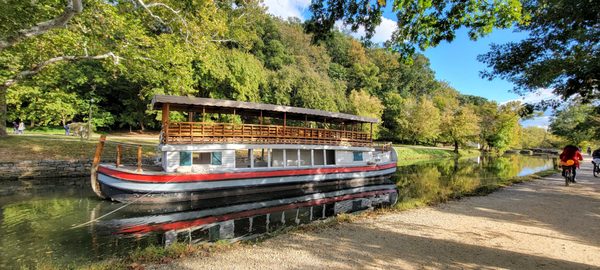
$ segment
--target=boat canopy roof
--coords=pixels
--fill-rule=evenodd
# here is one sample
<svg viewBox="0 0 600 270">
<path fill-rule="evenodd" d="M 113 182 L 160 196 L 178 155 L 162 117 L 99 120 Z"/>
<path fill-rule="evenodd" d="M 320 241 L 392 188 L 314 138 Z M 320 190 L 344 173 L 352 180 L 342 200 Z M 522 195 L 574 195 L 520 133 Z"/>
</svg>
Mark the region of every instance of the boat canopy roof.
<svg viewBox="0 0 600 270">
<path fill-rule="evenodd" d="M 342 113 L 288 106 L 257 103 L 217 99 L 182 96 L 160 95 L 154 95 L 152 102 L 153 109 L 161 109 L 164 104 L 169 104 L 169 110 L 179 111 L 212 113 L 235 114 L 247 116 L 260 116 L 276 118 L 283 118 L 285 113 L 287 119 L 294 120 L 304 120 L 320 122 L 371 123 L 376 123 L 380 121 L 376 118 L 366 117 Z"/>
</svg>

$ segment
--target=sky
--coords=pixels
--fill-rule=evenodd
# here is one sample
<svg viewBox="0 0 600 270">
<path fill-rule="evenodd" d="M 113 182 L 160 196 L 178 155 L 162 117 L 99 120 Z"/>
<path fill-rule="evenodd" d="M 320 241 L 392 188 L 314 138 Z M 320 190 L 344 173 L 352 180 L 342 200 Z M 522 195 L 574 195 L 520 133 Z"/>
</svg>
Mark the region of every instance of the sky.
<svg viewBox="0 0 600 270">
<path fill-rule="evenodd" d="M 520 96 L 510 91 L 513 87 L 513 83 L 499 79 L 495 79 L 491 81 L 481 78 L 480 72 L 486 69 L 486 65 L 476 59 L 478 55 L 486 53 L 492 43 L 502 44 L 513 41 L 518 41 L 526 37 L 525 33 L 514 32 L 510 29 L 497 29 L 487 36 L 474 41 L 470 40 L 465 29 L 459 29 L 453 42 L 444 42 L 434 48 L 429 48 L 422 53 L 430 59 L 430 65 L 438 80 L 447 82 L 461 93 L 479 96 L 502 103 L 514 100 L 519 100 L 525 102 L 533 102 L 554 97 L 549 89 L 541 89 L 536 93 L 532 93 L 525 96 Z M 311 16 L 308 8 L 311 0 L 265 0 L 264 4 L 267 8 L 269 13 L 282 18 L 295 17 L 305 20 Z M 372 40 L 376 43 L 382 43 L 388 39 L 396 28 L 395 14 L 389 10 L 385 10 L 382 22 L 377 28 Z M 548 113 L 544 116 L 522 122 L 524 126 L 534 126 L 547 127 L 549 118 Z M 365 32 L 360 30 L 356 33 L 351 34 L 356 37 L 362 36 Z M 344 25 L 337 24 L 341 29 Z"/>
</svg>

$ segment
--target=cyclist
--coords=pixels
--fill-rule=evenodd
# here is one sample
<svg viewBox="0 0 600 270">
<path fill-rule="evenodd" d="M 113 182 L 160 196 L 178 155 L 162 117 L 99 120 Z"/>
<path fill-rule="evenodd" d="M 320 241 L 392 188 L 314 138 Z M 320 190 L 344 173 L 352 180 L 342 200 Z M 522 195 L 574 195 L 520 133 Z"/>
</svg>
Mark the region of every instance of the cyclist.
<svg viewBox="0 0 600 270">
<path fill-rule="evenodd" d="M 583 158 L 580 151 L 579 152 L 579 148 L 573 145 L 568 145 L 566 146 L 565 146 L 562 152 L 559 157 L 560 157 L 561 162 L 563 170 L 562 171 L 562 175 L 565 176 L 565 173 L 566 167 L 571 167 L 572 169 L 573 178 L 573 182 L 575 182 L 576 172 L 576 168 L 579 168 L 579 161 L 583 161 Z M 563 165 L 569 160 L 573 160 L 574 164 L 570 166 Z"/>
<path fill-rule="evenodd" d="M 600 159 L 600 148 L 597 149 L 592 152 L 592 158 L 595 159 Z"/>
<path fill-rule="evenodd" d="M 600 164 L 600 148 L 597 149 L 592 152 L 592 162 L 595 166 L 600 165 L 599 162 Z"/>
</svg>

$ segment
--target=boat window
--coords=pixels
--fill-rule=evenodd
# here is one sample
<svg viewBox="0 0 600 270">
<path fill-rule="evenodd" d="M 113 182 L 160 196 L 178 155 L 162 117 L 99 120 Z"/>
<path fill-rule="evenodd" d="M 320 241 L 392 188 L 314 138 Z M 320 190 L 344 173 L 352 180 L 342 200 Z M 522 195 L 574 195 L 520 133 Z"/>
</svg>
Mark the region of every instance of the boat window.
<svg viewBox="0 0 600 270">
<path fill-rule="evenodd" d="M 353 154 L 353 161 L 363 161 L 363 152 L 361 151 L 354 151 Z"/>
<path fill-rule="evenodd" d="M 286 149 L 286 158 L 287 164 L 285 164 L 289 167 L 290 166 L 298 166 L 298 149 Z"/>
<path fill-rule="evenodd" d="M 211 165 L 222 165 L 222 152 L 212 152 L 211 155 Z"/>
<path fill-rule="evenodd" d="M 309 150 L 300 150 L 300 155 L 299 166 L 310 166 L 311 164 L 311 151 Z"/>
<path fill-rule="evenodd" d="M 192 154 L 193 164 L 196 165 L 206 165 L 211 164 L 211 153 L 209 152 L 196 152 Z"/>
<path fill-rule="evenodd" d="M 192 156 L 191 152 L 179 152 L 179 165 L 182 166 L 191 166 L 192 164 Z"/>
<path fill-rule="evenodd" d="M 268 149 L 253 149 L 254 165 L 255 169 L 257 167 L 268 167 Z"/>
<path fill-rule="evenodd" d="M 271 167 L 283 167 L 284 165 L 284 153 L 283 149 L 272 149 L 271 152 Z"/>
<path fill-rule="evenodd" d="M 321 165 L 325 165 L 324 149 L 315 149 L 313 154 L 314 158 L 314 165 L 317 166 Z"/>
<path fill-rule="evenodd" d="M 335 150 L 326 150 L 326 165 L 334 165 L 336 164 L 335 159 Z"/>
<path fill-rule="evenodd" d="M 251 150 L 249 149 L 244 149 L 242 150 L 236 150 L 235 153 L 235 167 L 238 168 L 251 168 L 250 159 Z"/>
</svg>

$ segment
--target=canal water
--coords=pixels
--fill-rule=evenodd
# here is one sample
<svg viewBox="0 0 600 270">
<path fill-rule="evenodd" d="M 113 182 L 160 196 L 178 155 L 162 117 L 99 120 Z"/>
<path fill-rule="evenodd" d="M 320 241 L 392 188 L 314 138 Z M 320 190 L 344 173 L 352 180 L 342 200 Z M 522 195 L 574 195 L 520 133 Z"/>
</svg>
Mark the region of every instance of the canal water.
<svg viewBox="0 0 600 270">
<path fill-rule="evenodd" d="M 252 202 L 247 200 L 225 206 L 204 207 L 202 202 L 182 204 L 152 206 L 146 205 L 127 205 L 98 200 L 88 186 L 88 179 L 57 179 L 54 186 L 42 186 L 49 181 L 14 181 L 0 185 L 0 269 L 55 267 L 59 268 L 74 267 L 124 254 L 136 249 L 154 245 L 160 246 L 175 242 L 208 242 L 223 239 L 248 239 L 289 226 L 308 223 L 342 213 L 387 206 L 396 201 L 401 204 L 429 203 L 442 201 L 504 183 L 508 179 L 554 168 L 556 163 L 551 157 L 539 156 L 508 155 L 501 157 L 479 157 L 464 159 L 446 159 L 398 167 L 398 171 L 393 178 L 395 185 L 382 185 L 371 190 L 348 190 L 341 194 L 326 190 L 312 196 L 310 201 L 298 194 L 281 195 L 276 198 L 258 198 Z"/>
</svg>

